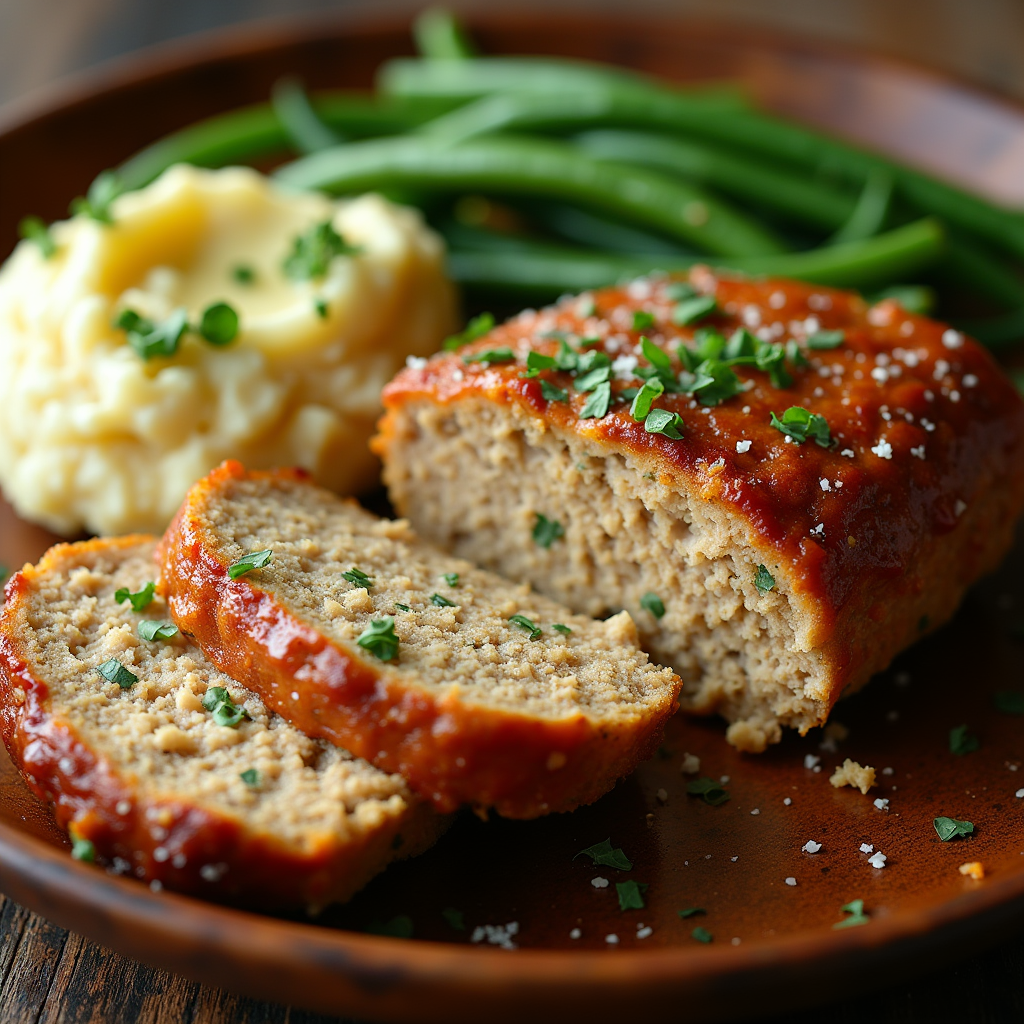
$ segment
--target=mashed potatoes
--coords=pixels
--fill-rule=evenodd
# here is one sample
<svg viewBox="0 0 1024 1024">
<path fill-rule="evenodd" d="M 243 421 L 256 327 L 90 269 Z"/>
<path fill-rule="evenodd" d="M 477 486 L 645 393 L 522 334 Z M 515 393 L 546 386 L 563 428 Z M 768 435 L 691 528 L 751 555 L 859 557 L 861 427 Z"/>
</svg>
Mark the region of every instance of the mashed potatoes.
<svg viewBox="0 0 1024 1024">
<path fill-rule="evenodd" d="M 252 467 L 301 465 L 332 490 L 355 491 L 372 483 L 378 469 L 366 446 L 379 410 L 379 392 L 408 356 L 432 353 L 454 326 L 454 291 L 444 275 L 442 242 L 424 225 L 417 211 L 395 206 L 375 194 L 337 202 L 316 194 L 285 192 L 250 169 L 207 171 L 179 165 L 143 190 L 123 195 L 112 205 L 112 226 L 79 216 L 51 228 L 58 250 L 49 260 L 30 242 L 22 242 L 0 272 L 0 486 L 21 515 L 64 533 L 162 530 L 192 483 L 229 455 Z M 215 346 L 188 331 L 173 356 L 142 359 L 113 321 L 126 309 L 157 323 L 183 309 L 195 325 L 206 307 L 222 300 L 239 313 L 239 334 L 229 345 Z M 321 275 L 298 280 L 282 269 L 297 237 L 328 221 L 354 253 L 332 258 Z"/>
</svg>

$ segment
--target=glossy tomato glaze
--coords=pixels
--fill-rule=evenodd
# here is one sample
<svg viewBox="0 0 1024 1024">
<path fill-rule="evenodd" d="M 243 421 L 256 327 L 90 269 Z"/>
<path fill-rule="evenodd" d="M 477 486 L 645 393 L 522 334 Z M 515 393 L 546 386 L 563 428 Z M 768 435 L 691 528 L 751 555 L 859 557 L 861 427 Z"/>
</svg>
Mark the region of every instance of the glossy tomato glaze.
<svg viewBox="0 0 1024 1024">
<path fill-rule="evenodd" d="M 6 585 L 6 603 L 0 621 L 0 689 L 3 739 L 10 756 L 35 794 L 53 807 L 57 826 L 93 843 L 97 861 L 116 874 L 127 874 L 152 884 L 211 899 L 269 908 L 316 907 L 353 895 L 392 855 L 389 848 L 396 835 L 381 829 L 367 841 L 339 845 L 326 841 L 303 853 L 249 834 L 238 822 L 185 801 L 144 799 L 132 782 L 80 738 L 73 726 L 52 712 L 48 686 L 29 670 L 16 630 L 9 628 L 13 612 L 30 588 L 25 570 L 15 574 Z M 424 820 L 430 812 L 421 805 Z M 422 821 L 410 827 L 423 829 Z"/>
<path fill-rule="evenodd" d="M 1017 391 L 984 348 L 946 325 L 909 313 L 891 299 L 869 308 L 860 295 L 792 281 L 728 278 L 697 267 L 689 278 L 700 293 L 714 296 L 719 310 L 692 326 L 677 327 L 671 317 L 677 302 L 666 293 L 671 279 L 649 279 L 567 300 L 540 312 L 527 311 L 460 351 L 405 368 L 383 391 L 386 409 L 423 400 L 444 404 L 472 398 L 521 406 L 556 429 L 638 457 L 676 487 L 735 508 L 749 526 L 752 542 L 786 566 L 790 590 L 814 600 L 819 618 L 819 641 L 826 640 L 843 606 L 857 590 L 905 574 L 925 544 L 954 530 L 959 520 L 994 482 L 1012 492 L 1013 516 L 1019 511 L 1024 443 L 1024 408 Z M 684 423 L 682 440 L 649 433 L 629 416 L 629 402 L 616 402 L 602 419 L 579 419 L 587 395 L 572 392 L 570 374 L 548 369 L 535 379 L 523 379 L 525 357 L 530 348 L 553 356 L 560 346 L 550 331 L 601 340 L 595 345 L 617 361 L 613 393 L 642 384 L 631 368 L 646 363 L 637 344 L 644 334 L 672 356 L 675 370 L 682 369 L 674 353 L 678 343 L 692 344 L 696 329 L 713 326 L 727 337 L 741 325 L 767 342 L 797 341 L 810 364 L 800 369 L 787 360 L 793 386 L 773 388 L 766 373 L 751 367 L 735 367 L 748 390 L 711 409 L 683 394 L 661 396 L 654 406 L 678 412 Z M 825 417 L 837 444 L 826 450 L 810 440 L 792 444 L 769 420 L 796 405 Z M 517 363 L 467 364 L 464 357 L 503 345 L 514 349 Z M 806 339 L 817 331 L 843 330 L 845 341 L 832 350 L 807 350 Z M 541 391 L 541 377 L 570 392 L 569 402 L 545 401 Z M 637 330 L 632 324 L 637 310 L 653 315 L 655 324 Z M 592 296 L 593 315 L 580 315 Z"/>
<path fill-rule="evenodd" d="M 388 771 L 401 773 L 411 788 L 445 813 L 467 804 L 514 818 L 529 818 L 593 802 L 654 752 L 677 702 L 667 699 L 661 712 L 602 724 L 582 714 L 555 720 L 463 703 L 456 691 L 440 693 L 416 685 L 414 673 L 395 671 L 385 663 L 371 664 L 346 645 L 331 642 L 262 587 L 255 573 L 231 580 L 209 529 L 208 502 L 237 478 L 303 479 L 295 470 L 247 473 L 239 463 L 228 461 L 193 487 L 161 544 L 161 587 L 175 623 L 198 642 L 206 656 L 226 673 L 258 693 L 269 706 L 311 737 L 326 739 Z"/>
</svg>

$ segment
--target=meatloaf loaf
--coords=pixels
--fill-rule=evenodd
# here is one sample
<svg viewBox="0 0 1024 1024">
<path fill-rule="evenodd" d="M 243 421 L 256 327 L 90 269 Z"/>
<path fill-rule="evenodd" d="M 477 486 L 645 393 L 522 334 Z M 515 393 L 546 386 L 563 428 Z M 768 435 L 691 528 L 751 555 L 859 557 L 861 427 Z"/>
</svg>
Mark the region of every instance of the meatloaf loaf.
<svg viewBox="0 0 1024 1024">
<path fill-rule="evenodd" d="M 172 616 L 218 666 L 262 695 L 268 705 L 309 734 L 340 744 L 386 770 L 400 772 L 412 788 L 446 812 L 463 803 L 525 819 L 593 801 L 653 752 L 668 717 L 676 710 L 680 680 L 669 670 L 648 664 L 628 613 L 598 623 L 421 542 L 405 523 L 382 519 L 306 481 L 300 472 L 250 473 L 230 461 L 195 485 L 162 541 L 162 581 Z"/>
<path fill-rule="evenodd" d="M 421 536 L 593 616 L 628 609 L 652 655 L 682 675 L 684 708 L 726 716 L 730 743 L 751 752 L 779 740 L 782 725 L 805 731 L 824 722 L 838 696 L 861 686 L 909 644 L 950 617 L 970 583 L 993 567 L 1006 550 L 1024 498 L 1024 408 L 1014 388 L 982 346 L 945 325 L 911 314 L 891 299 L 870 305 L 857 295 L 793 282 L 717 276 L 703 267 L 686 279 L 652 278 L 525 312 L 468 347 L 405 368 L 383 393 L 386 411 L 376 440 L 392 502 Z"/>
<path fill-rule="evenodd" d="M 410 793 L 403 781 L 329 744 L 308 739 L 208 661 L 193 643 L 167 626 L 167 607 L 159 596 L 150 597 L 155 574 L 154 538 L 131 537 L 59 546 L 12 578 L 0 622 L 0 693 L 4 742 L 34 792 L 54 803 L 58 823 L 70 831 L 76 855 L 152 883 L 210 898 L 266 907 L 319 906 L 347 898 L 394 859 L 422 851 L 439 835 L 446 822 Z"/>
</svg>

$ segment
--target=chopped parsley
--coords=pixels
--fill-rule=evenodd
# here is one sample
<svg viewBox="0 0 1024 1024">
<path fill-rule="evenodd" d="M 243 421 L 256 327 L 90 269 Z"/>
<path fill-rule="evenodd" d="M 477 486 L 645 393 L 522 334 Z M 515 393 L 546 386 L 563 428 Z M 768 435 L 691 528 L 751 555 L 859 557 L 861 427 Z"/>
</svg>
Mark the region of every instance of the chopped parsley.
<svg viewBox="0 0 1024 1024">
<path fill-rule="evenodd" d="M 655 618 L 660 619 L 664 616 L 666 611 L 664 603 L 658 595 L 652 592 L 647 592 L 640 598 L 640 606 L 654 616 Z"/>
<path fill-rule="evenodd" d="M 171 622 L 156 620 L 141 620 L 137 628 L 139 636 L 148 641 L 166 640 L 171 638 L 178 634 L 178 627 Z"/>
<path fill-rule="evenodd" d="M 755 354 L 755 366 L 760 370 L 768 373 L 770 382 L 773 387 L 781 389 L 788 388 L 793 383 L 792 378 L 785 367 L 786 350 L 780 343 L 761 343 Z"/>
<path fill-rule="evenodd" d="M 759 592 L 763 595 L 769 592 L 775 587 L 776 581 L 764 564 L 759 564 L 754 579 L 755 586 Z"/>
<path fill-rule="evenodd" d="M 602 418 L 608 413 L 611 401 L 611 384 L 606 381 L 598 384 L 590 394 L 579 413 L 579 419 Z"/>
<path fill-rule="evenodd" d="M 601 365 L 577 377 L 573 383 L 574 390 L 580 393 L 585 393 L 594 391 L 602 385 L 610 382 L 611 376 L 611 368 L 607 365 Z"/>
<path fill-rule="evenodd" d="M 828 448 L 834 444 L 827 421 L 823 416 L 813 413 L 802 407 L 790 406 L 779 419 L 773 411 L 770 420 L 772 426 L 795 441 L 799 444 L 810 438 L 821 447 Z"/>
<path fill-rule="evenodd" d="M 652 368 L 660 374 L 666 374 L 671 379 L 672 367 L 670 356 L 645 336 L 641 336 L 640 345 L 642 353 Z M 661 382 L 666 383 L 663 377 Z"/>
<path fill-rule="evenodd" d="M 215 302 L 206 307 L 202 313 L 198 332 L 209 344 L 219 347 L 225 346 L 234 341 L 238 334 L 239 322 L 238 314 L 232 306 L 224 302 Z"/>
<path fill-rule="evenodd" d="M 689 795 L 699 796 L 707 804 L 713 806 L 720 806 L 730 799 L 728 791 L 722 787 L 720 783 L 713 779 L 706 777 L 702 777 L 687 783 L 687 791 Z"/>
<path fill-rule="evenodd" d="M 220 726 L 231 728 L 237 728 L 248 715 L 244 707 L 235 704 L 226 688 L 218 686 L 208 688 L 202 699 L 203 706 L 210 712 L 215 723 Z"/>
<path fill-rule="evenodd" d="M 399 611 L 408 612 L 412 611 L 411 607 L 404 604 L 398 603 L 396 602 L 394 607 Z"/>
<path fill-rule="evenodd" d="M 4 582 L 10 574 L 9 570 L 5 565 L 0 564 L 0 583 Z"/>
<path fill-rule="evenodd" d="M 658 434 L 677 440 L 682 438 L 683 421 L 679 413 L 661 409 L 652 409 L 644 421 L 644 428 L 647 433 Z"/>
<path fill-rule="evenodd" d="M 374 586 L 375 580 L 357 567 L 353 566 L 352 568 L 342 573 L 342 578 L 360 588 L 369 589 Z"/>
<path fill-rule="evenodd" d="M 694 394 L 701 404 L 707 406 L 716 406 L 739 393 L 742 388 L 740 380 L 727 362 L 716 359 L 705 359 L 693 370 L 693 379 L 682 386 L 684 392 Z"/>
<path fill-rule="evenodd" d="M 115 683 L 122 689 L 128 689 L 138 682 L 138 677 L 121 664 L 117 659 L 111 658 L 99 666 L 97 670 L 101 676 L 110 682 Z"/>
<path fill-rule="evenodd" d="M 254 788 L 260 786 L 260 779 L 259 772 L 254 768 L 250 768 L 240 773 L 240 779 L 248 786 Z"/>
<path fill-rule="evenodd" d="M 995 692 L 993 699 L 996 709 L 1005 714 L 1020 715 L 1024 715 L 1024 692 L 1013 690 Z"/>
<path fill-rule="evenodd" d="M 411 918 L 407 915 L 398 915 L 385 922 L 379 918 L 375 918 L 368 924 L 366 931 L 371 934 L 408 939 L 412 938 L 414 933 L 414 926 Z"/>
<path fill-rule="evenodd" d="M 745 328 L 740 327 L 733 332 L 725 346 L 722 353 L 727 360 L 740 360 L 749 361 L 754 358 L 758 350 L 764 343 L 753 335 Z"/>
<path fill-rule="evenodd" d="M 686 919 L 693 916 L 706 914 L 706 910 L 704 908 L 696 907 L 691 907 L 678 911 L 678 916 L 683 919 Z"/>
<path fill-rule="evenodd" d="M 787 358 L 797 367 L 806 367 L 810 365 L 809 362 L 801 350 L 796 341 L 791 339 L 786 343 L 785 350 Z"/>
<path fill-rule="evenodd" d="M 452 608 L 457 607 L 456 603 L 449 600 L 443 596 L 437 593 L 433 593 L 430 598 L 430 602 L 437 607 L 448 607 Z"/>
<path fill-rule="evenodd" d="M 602 842 L 581 851 L 573 857 L 574 861 L 578 856 L 586 856 L 590 858 L 595 866 L 605 866 L 627 871 L 631 870 L 633 866 L 632 862 L 628 859 L 621 848 L 612 848 L 610 837 Z"/>
<path fill-rule="evenodd" d="M 464 916 L 463 912 L 451 907 L 446 907 L 441 912 L 442 916 L 449 926 L 455 930 L 461 931 L 465 930 Z"/>
<path fill-rule="evenodd" d="M 696 288 L 688 282 L 682 281 L 673 281 L 664 286 L 664 294 L 667 299 L 674 302 L 678 302 L 695 297 L 698 294 Z"/>
<path fill-rule="evenodd" d="M 833 925 L 832 929 L 840 929 L 862 925 L 868 923 L 870 919 L 864 911 L 864 901 L 861 899 L 856 899 L 842 906 L 841 911 L 848 916 Z"/>
<path fill-rule="evenodd" d="M 672 319 L 675 324 L 683 326 L 695 323 L 716 311 L 717 305 L 714 296 L 702 295 L 680 301 L 674 308 L 672 314 Z"/>
<path fill-rule="evenodd" d="M 531 350 L 527 353 L 526 364 L 527 369 L 520 376 L 528 379 L 537 377 L 542 370 L 553 369 L 557 368 L 556 360 L 553 356 L 549 356 L 534 350 Z"/>
<path fill-rule="evenodd" d="M 561 523 L 557 520 L 549 519 L 541 513 L 535 513 L 535 522 L 531 534 L 534 542 L 545 549 L 550 548 L 553 542 L 563 537 L 565 532 Z"/>
<path fill-rule="evenodd" d="M 100 173 L 92 182 L 85 197 L 76 197 L 70 204 L 70 212 L 74 215 L 82 214 L 104 224 L 113 224 L 113 219 L 110 208 L 113 201 L 123 192 L 124 188 L 113 171 L 108 170 Z"/>
<path fill-rule="evenodd" d="M 72 841 L 71 857 L 76 860 L 88 863 L 94 863 L 96 854 L 94 843 L 87 839 L 77 836 L 74 832 L 70 832 L 70 837 Z"/>
<path fill-rule="evenodd" d="M 272 549 L 265 549 L 261 551 L 253 552 L 242 557 L 228 567 L 227 574 L 233 581 L 255 569 L 260 569 L 268 565 L 272 559 Z"/>
<path fill-rule="evenodd" d="M 449 587 L 457 587 L 459 583 L 459 573 L 452 572 L 441 575 Z"/>
<path fill-rule="evenodd" d="M 384 662 L 391 661 L 397 656 L 399 648 L 399 639 L 395 631 L 393 617 L 387 616 L 378 620 L 371 620 L 368 626 L 357 638 L 356 643 Z"/>
<path fill-rule="evenodd" d="M 639 310 L 635 310 L 632 316 L 632 329 L 637 331 L 649 329 L 655 325 L 655 318 L 653 314 L 647 311 Z"/>
<path fill-rule="evenodd" d="M 555 623 L 551 626 L 554 630 L 564 635 L 569 635 L 573 632 L 571 628 L 564 624 L 560 623 Z"/>
<path fill-rule="evenodd" d="M 485 350 L 463 358 L 465 364 L 479 363 L 488 365 L 505 363 L 515 361 L 516 357 L 512 349 L 507 347 Z"/>
<path fill-rule="evenodd" d="M 286 276 L 293 280 L 311 280 L 321 278 L 327 274 L 330 264 L 336 257 L 357 255 L 362 248 L 349 245 L 334 228 L 329 219 L 312 227 L 306 233 L 296 236 L 292 244 L 292 250 L 283 262 L 282 268 Z"/>
<path fill-rule="evenodd" d="M 841 345 L 845 339 L 845 332 L 842 330 L 826 330 L 816 332 L 808 337 L 806 343 L 808 348 L 814 350 L 828 350 L 833 349 Z"/>
<path fill-rule="evenodd" d="M 940 816 L 933 819 L 933 826 L 941 841 L 945 842 L 957 837 L 964 837 L 974 832 L 974 824 L 968 821 L 963 821 L 947 817 Z"/>
<path fill-rule="evenodd" d="M 569 395 L 567 390 L 558 387 L 544 378 L 540 382 L 542 397 L 547 401 L 557 401 L 564 402 L 568 400 Z"/>
<path fill-rule="evenodd" d="M 619 882 L 615 884 L 620 910 L 641 909 L 645 907 L 643 894 L 649 887 L 647 883 L 640 883 L 631 879 L 623 882 Z"/>
<path fill-rule="evenodd" d="M 655 400 L 663 394 L 665 389 L 662 381 L 656 377 L 652 377 L 644 382 L 643 386 L 639 389 L 634 397 L 630 410 L 630 416 L 637 422 L 644 422 L 651 410 Z"/>
<path fill-rule="evenodd" d="M 507 620 L 514 625 L 526 631 L 530 634 L 529 639 L 532 641 L 539 639 L 542 634 L 542 629 L 526 616 L 517 613 Z"/>
<path fill-rule="evenodd" d="M 490 312 L 484 312 L 471 319 L 463 331 L 445 339 L 442 346 L 445 351 L 454 351 L 479 338 L 488 333 L 495 325 L 495 318 Z"/>
<path fill-rule="evenodd" d="M 962 756 L 978 750 L 980 746 L 980 741 L 975 735 L 968 733 L 968 725 L 964 724 L 951 729 L 949 735 L 949 750 L 954 754 Z"/>
<path fill-rule="evenodd" d="M 255 270 L 252 266 L 244 264 L 239 264 L 232 267 L 231 276 L 236 283 L 248 286 L 253 284 L 256 278 L 256 274 Z"/>
<path fill-rule="evenodd" d="M 32 242 L 38 247 L 44 259 L 49 259 L 57 252 L 57 246 L 46 223 L 40 218 L 36 216 L 27 216 L 18 223 L 18 233 L 21 238 Z"/>
<path fill-rule="evenodd" d="M 699 926 L 694 928 L 691 934 L 692 938 L 701 943 L 708 944 L 713 941 L 713 934 L 703 927 Z"/>
<path fill-rule="evenodd" d="M 329 312 L 329 308 L 327 302 L 321 298 L 314 299 L 314 310 L 320 319 L 327 319 Z"/>
<path fill-rule="evenodd" d="M 162 321 L 157 323 L 141 316 L 132 309 L 124 309 L 114 322 L 114 326 L 125 331 L 129 345 L 143 360 L 159 357 L 168 358 L 176 354 L 182 337 L 189 326 L 186 311 L 178 308 Z"/>
<path fill-rule="evenodd" d="M 155 592 L 155 582 L 149 581 L 139 592 L 132 592 L 127 588 L 122 587 L 115 591 L 114 599 L 118 604 L 129 601 L 134 611 L 141 612 L 152 602 Z"/>
</svg>

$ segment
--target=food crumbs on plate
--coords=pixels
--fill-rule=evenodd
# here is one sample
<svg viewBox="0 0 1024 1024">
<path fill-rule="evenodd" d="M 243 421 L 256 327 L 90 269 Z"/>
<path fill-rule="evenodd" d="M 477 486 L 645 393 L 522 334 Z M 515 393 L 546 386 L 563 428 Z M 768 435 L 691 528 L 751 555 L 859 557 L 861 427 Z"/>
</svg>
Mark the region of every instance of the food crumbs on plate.
<svg viewBox="0 0 1024 1024">
<path fill-rule="evenodd" d="M 978 861 L 961 864 L 958 870 L 960 874 L 979 881 L 985 877 L 985 872 L 983 864 Z"/>
<path fill-rule="evenodd" d="M 875 783 L 875 768 L 868 766 L 863 766 L 851 759 L 847 758 L 841 767 L 837 767 L 830 778 L 830 782 L 833 787 L 838 788 L 848 785 L 859 789 L 864 795 Z"/>
</svg>

